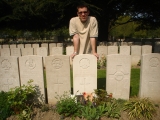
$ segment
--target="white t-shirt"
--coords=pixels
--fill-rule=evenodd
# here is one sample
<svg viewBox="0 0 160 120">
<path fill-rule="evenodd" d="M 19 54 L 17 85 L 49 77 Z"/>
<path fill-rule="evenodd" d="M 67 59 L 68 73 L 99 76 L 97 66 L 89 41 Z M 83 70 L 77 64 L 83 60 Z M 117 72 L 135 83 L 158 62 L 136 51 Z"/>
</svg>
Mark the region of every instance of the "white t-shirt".
<svg viewBox="0 0 160 120">
<path fill-rule="evenodd" d="M 69 26 L 69 30 L 70 36 L 73 36 L 74 34 L 78 34 L 80 38 L 80 44 L 78 53 L 81 54 L 87 54 L 91 53 L 91 47 L 90 38 L 93 37 L 98 37 L 98 25 L 97 21 L 95 17 L 88 16 L 88 17 L 87 21 L 83 23 L 83 22 L 80 21 L 79 17 L 75 17 L 71 18 Z"/>
</svg>

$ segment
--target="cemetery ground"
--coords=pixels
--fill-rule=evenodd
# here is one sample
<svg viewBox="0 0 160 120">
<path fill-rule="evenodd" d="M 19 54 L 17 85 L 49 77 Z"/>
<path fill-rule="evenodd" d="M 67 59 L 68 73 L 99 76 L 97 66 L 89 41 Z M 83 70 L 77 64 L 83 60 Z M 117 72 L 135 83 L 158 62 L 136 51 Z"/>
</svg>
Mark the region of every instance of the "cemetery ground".
<svg viewBox="0 0 160 120">
<path fill-rule="evenodd" d="M 160 120 L 160 103 L 158 102 L 152 102 L 154 101 L 149 102 L 148 99 L 139 100 L 138 101 L 136 96 L 138 95 L 139 87 L 140 73 L 140 69 L 138 68 L 133 68 L 131 71 L 130 95 L 130 102 L 128 102 L 124 100 L 112 100 L 112 96 L 109 94 L 107 94 L 108 97 L 106 99 L 112 102 L 108 102 L 107 106 L 109 108 L 105 108 L 102 103 L 101 108 L 101 112 L 107 111 L 106 117 L 103 112 L 102 114 L 98 116 L 97 111 L 99 109 L 94 109 L 94 107 L 92 107 L 92 111 L 89 106 L 89 108 L 85 107 L 81 112 L 85 117 L 86 118 L 73 117 L 74 113 L 70 112 L 73 110 L 79 106 L 74 105 L 76 104 L 70 99 L 62 102 L 64 104 L 69 104 L 73 107 L 68 110 L 67 112 L 67 107 L 63 108 L 64 105 L 60 104 L 59 103 L 59 108 L 57 113 L 56 106 L 54 105 L 45 104 L 41 105 L 32 107 L 34 109 L 30 109 L 29 107 L 24 110 L 27 110 L 18 115 L 13 115 L 7 118 L 7 120 L 20 120 L 18 119 L 25 120 L 75 120 L 119 120 L 117 119 L 124 120 L 129 120 L 129 114 L 132 115 L 133 119 L 142 120 L 142 119 L 147 120 L 147 117 L 150 118 L 150 115 L 153 115 L 153 120 Z M 100 89 L 98 90 L 102 89 L 105 90 L 106 88 L 106 70 L 98 70 L 97 77 L 98 77 L 97 82 L 97 90 Z M 103 102 L 106 95 L 106 93 L 104 92 L 106 91 L 102 91 L 102 95 L 101 98 L 104 98 L 95 102 L 99 103 L 97 102 Z M 2 107 L 4 104 L 4 99 L 3 101 L 0 95 L 0 106 Z M 64 117 L 63 115 L 57 114 L 59 113 L 68 113 L 69 117 Z M 121 110 L 123 109 L 126 104 L 127 107 L 129 111 L 130 110 L 129 112 Z M 3 111 L 3 115 L 7 115 L 7 111 Z M 146 117 L 142 118 L 136 118 L 138 115 L 138 117 L 142 117 L 142 115 Z M 0 117 L 3 117 L 2 116 L 2 111 L 0 111 Z M 154 114 L 153 105 L 155 109 L 156 110 Z M 73 83 L 71 83 L 71 86 L 73 86 Z M 9 108 L 5 109 L 9 111 Z M 145 109 L 140 109 L 141 107 Z M 104 111 L 102 109 L 106 109 Z M 4 119 L 0 118 L 0 120 Z M 71 80 L 72 82 L 72 77 Z M 99 119 L 97 118 L 100 117 Z"/>
</svg>

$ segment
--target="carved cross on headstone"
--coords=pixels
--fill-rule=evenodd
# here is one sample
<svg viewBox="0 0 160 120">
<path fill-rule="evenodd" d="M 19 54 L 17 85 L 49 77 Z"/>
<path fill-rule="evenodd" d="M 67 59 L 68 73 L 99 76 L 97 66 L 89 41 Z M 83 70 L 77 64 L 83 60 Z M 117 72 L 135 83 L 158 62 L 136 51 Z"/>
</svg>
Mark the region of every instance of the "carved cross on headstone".
<svg viewBox="0 0 160 120">
<path fill-rule="evenodd" d="M 115 87 L 115 91 L 114 89 L 115 93 L 114 94 L 118 95 L 116 96 L 121 96 L 122 94 L 122 90 L 120 89 L 119 88 L 120 85 L 122 80 L 125 79 L 128 74 L 126 74 L 123 72 L 122 65 L 118 65 L 116 66 L 116 70 L 113 74 L 109 74 L 109 79 L 117 80 L 114 82 L 116 83 Z M 123 82 L 123 84 L 124 84 L 124 83 Z"/>
<path fill-rule="evenodd" d="M 55 84 L 54 82 L 55 87 L 56 85 L 58 89 L 57 90 L 57 94 L 60 94 L 60 88 L 61 90 L 60 86 L 64 85 L 63 84 L 62 82 L 59 82 L 59 78 L 57 77 Z"/>
<path fill-rule="evenodd" d="M 85 77 L 81 82 L 80 85 L 82 85 L 84 89 L 84 92 L 86 92 L 86 86 L 90 84 L 91 83 L 87 81 Z"/>
</svg>

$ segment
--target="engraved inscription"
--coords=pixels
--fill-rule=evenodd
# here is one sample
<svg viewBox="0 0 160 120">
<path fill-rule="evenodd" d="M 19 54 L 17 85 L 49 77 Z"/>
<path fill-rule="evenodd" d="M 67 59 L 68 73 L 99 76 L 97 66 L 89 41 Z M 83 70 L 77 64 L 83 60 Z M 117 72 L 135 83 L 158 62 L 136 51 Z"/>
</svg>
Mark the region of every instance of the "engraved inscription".
<svg viewBox="0 0 160 120">
<path fill-rule="evenodd" d="M 57 93 L 60 94 L 60 86 L 64 85 L 63 84 L 61 81 L 60 83 L 58 78 L 56 79 L 56 83 L 53 84 L 58 87 L 57 89 Z"/>
<path fill-rule="evenodd" d="M 1 61 L 2 68 L 7 71 L 11 69 L 12 66 L 11 65 L 10 61 L 7 59 L 5 59 Z"/>
<path fill-rule="evenodd" d="M 56 58 L 52 60 L 52 64 L 55 69 L 60 69 L 62 67 L 63 63 L 61 59 L 57 58 Z"/>
<path fill-rule="evenodd" d="M 89 59 L 85 58 L 82 58 L 79 62 L 79 64 L 81 68 L 86 69 L 90 66 L 90 62 Z"/>
<path fill-rule="evenodd" d="M 157 67 L 159 64 L 159 59 L 155 57 L 153 57 L 148 61 L 150 62 L 150 66 L 153 67 Z"/>
<path fill-rule="evenodd" d="M 86 89 L 85 89 L 88 84 L 89 86 L 90 82 L 86 81 L 86 78 L 85 78 L 81 81 L 80 85 L 84 86 L 84 91 L 86 91 Z"/>
<path fill-rule="evenodd" d="M 13 81 L 15 80 L 11 79 L 5 79 L 3 84 L 2 87 L 4 91 L 9 91 L 11 85 L 13 85 Z"/>
<path fill-rule="evenodd" d="M 121 88 L 123 83 L 124 85 L 123 80 L 125 79 L 129 79 L 127 78 L 128 74 L 127 72 L 126 74 L 123 72 L 122 65 L 118 65 L 117 64 L 115 73 L 111 74 L 109 74 L 109 79 L 113 79 L 111 81 L 115 80 L 114 85 L 115 83 L 115 89 L 114 87 L 113 93 L 117 96 L 121 96 L 122 94 L 122 89 Z M 124 82 L 126 82 L 125 80 Z"/>
<path fill-rule="evenodd" d="M 115 74 L 115 78 L 117 81 L 121 81 L 124 77 L 124 74 L 121 72 L 116 72 Z"/>
<path fill-rule="evenodd" d="M 26 60 L 25 64 L 28 69 L 34 69 L 36 66 L 36 64 L 34 60 L 33 59 L 29 59 L 27 60 Z"/>
</svg>

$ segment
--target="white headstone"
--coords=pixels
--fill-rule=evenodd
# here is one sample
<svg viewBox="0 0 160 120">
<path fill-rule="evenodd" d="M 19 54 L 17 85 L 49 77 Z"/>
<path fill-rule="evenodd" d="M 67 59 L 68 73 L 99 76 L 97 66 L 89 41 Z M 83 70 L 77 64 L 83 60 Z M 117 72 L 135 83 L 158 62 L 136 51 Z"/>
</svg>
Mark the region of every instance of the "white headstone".
<svg viewBox="0 0 160 120">
<path fill-rule="evenodd" d="M 47 51 L 47 56 L 48 54 L 48 43 L 43 43 L 42 42 L 41 47 L 46 47 Z"/>
<path fill-rule="evenodd" d="M 69 56 L 74 52 L 74 47 L 72 46 L 68 46 L 70 47 L 66 47 L 66 55 L 70 55 Z"/>
<path fill-rule="evenodd" d="M 6 45 L 2 45 L 3 48 L 9 48 L 9 45 L 7 43 Z"/>
<path fill-rule="evenodd" d="M 107 46 L 97 46 L 97 52 L 99 56 L 99 60 L 100 59 L 103 57 L 105 57 L 106 59 L 107 55 Z"/>
<path fill-rule="evenodd" d="M 22 56 L 29 55 L 33 55 L 33 48 L 21 48 L 21 52 Z"/>
<path fill-rule="evenodd" d="M 160 53 L 160 42 L 155 42 L 154 51 L 154 53 Z"/>
<path fill-rule="evenodd" d="M 39 48 L 39 44 L 32 44 L 32 48 L 34 49 L 34 55 L 37 55 L 37 48 Z"/>
<path fill-rule="evenodd" d="M 31 48 L 31 44 L 25 44 L 25 48 Z"/>
<path fill-rule="evenodd" d="M 135 45 L 133 46 L 131 46 L 131 65 L 134 66 L 138 66 L 136 65 L 140 62 L 141 56 L 141 46 Z"/>
<path fill-rule="evenodd" d="M 57 43 L 57 47 L 63 47 L 63 43 Z"/>
<path fill-rule="evenodd" d="M 126 42 L 121 42 L 121 46 L 128 46 L 128 43 Z"/>
<path fill-rule="evenodd" d="M 17 57 L 21 56 L 21 52 L 20 48 L 10 48 L 11 52 L 11 56 L 17 56 Z"/>
<path fill-rule="evenodd" d="M 53 55 L 55 56 L 50 56 L 46 57 L 45 62 L 46 60 L 46 75 L 47 83 L 48 103 L 53 104 L 55 104 L 57 101 L 58 100 L 54 97 L 57 97 L 57 93 L 60 97 L 61 96 L 65 93 L 63 92 L 69 92 L 71 90 L 70 79 L 70 71 L 69 56 L 67 55 Z"/>
<path fill-rule="evenodd" d="M 44 57 L 43 58 L 43 64 L 45 67 L 45 58 L 47 55 L 47 51 L 46 47 L 40 47 L 38 48 L 37 49 L 37 55 Z"/>
<path fill-rule="evenodd" d="M 94 55 L 88 54 L 79 54 L 81 55 L 76 55 L 73 60 L 73 90 L 74 94 L 81 95 L 83 92 L 90 93 L 94 92 L 94 89 L 97 89 L 97 59 Z"/>
<path fill-rule="evenodd" d="M 41 95 L 43 95 L 44 100 L 45 98 L 44 82 L 43 66 L 42 63 L 42 56 L 32 55 L 28 56 L 23 56 L 19 57 L 19 61 L 20 73 L 21 85 L 25 84 L 26 85 L 29 80 L 33 80 L 33 83 L 32 84 L 37 86 L 39 90 Z"/>
<path fill-rule="evenodd" d="M 18 43 L 17 48 L 24 48 L 24 44 L 19 44 Z"/>
<path fill-rule="evenodd" d="M 108 46 L 108 55 L 113 54 L 118 54 L 118 46 Z"/>
<path fill-rule="evenodd" d="M 1 56 L 10 56 L 10 48 L 4 48 L 2 49 L 1 50 Z"/>
<path fill-rule="evenodd" d="M 70 47 L 66 47 L 66 55 L 70 55 L 69 56 L 74 52 L 74 47 L 72 46 L 68 46 Z M 73 65 L 72 58 L 70 56 L 70 64 Z"/>
<path fill-rule="evenodd" d="M 63 47 L 52 47 L 50 55 L 62 55 L 63 53 Z"/>
<path fill-rule="evenodd" d="M 113 46 L 117 46 L 119 44 L 117 42 L 113 42 Z"/>
<path fill-rule="evenodd" d="M 11 43 L 10 48 L 16 48 L 17 47 L 16 44 L 12 44 Z"/>
<path fill-rule="evenodd" d="M 107 46 L 113 46 L 113 43 L 111 42 L 107 42 Z"/>
<path fill-rule="evenodd" d="M 18 86 L 20 86 L 19 76 L 18 63 L 18 59 L 17 57 L 13 57 L 9 56 L 11 57 L 0 57 L 0 91 L 4 91 L 8 92 L 10 88 L 14 88 Z"/>
<path fill-rule="evenodd" d="M 49 46 L 49 53 L 51 56 L 52 47 L 56 47 L 56 43 L 50 43 Z"/>
<path fill-rule="evenodd" d="M 145 54 L 152 53 L 152 46 L 150 45 L 143 45 L 142 48 L 142 54 Z"/>
<path fill-rule="evenodd" d="M 159 96 L 160 90 L 160 54 L 156 53 L 152 53 L 150 54 L 146 54 L 142 55 L 141 62 L 141 68 L 140 81 L 140 85 L 139 96 L 142 98 L 146 98 L 146 97 L 156 101 L 160 101 L 160 94 Z"/>
<path fill-rule="evenodd" d="M 120 46 L 120 53 L 118 54 L 125 55 L 130 55 L 130 46 Z"/>
<path fill-rule="evenodd" d="M 130 89 L 130 77 L 131 63 L 131 59 L 130 55 L 107 55 L 107 66 L 106 70 L 107 68 L 106 74 L 107 78 L 106 79 L 106 89 L 108 93 L 108 94 L 112 93 L 113 97 L 117 99 L 119 98 L 124 99 L 129 99 Z"/>
</svg>

